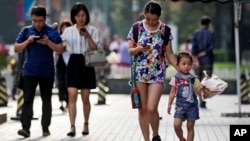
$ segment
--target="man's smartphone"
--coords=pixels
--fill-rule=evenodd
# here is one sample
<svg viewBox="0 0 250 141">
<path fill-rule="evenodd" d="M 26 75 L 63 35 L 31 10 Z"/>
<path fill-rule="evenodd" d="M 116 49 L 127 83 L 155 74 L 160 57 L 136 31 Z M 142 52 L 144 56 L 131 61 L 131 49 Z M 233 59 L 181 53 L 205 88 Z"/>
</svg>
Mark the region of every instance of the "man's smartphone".
<svg viewBox="0 0 250 141">
<path fill-rule="evenodd" d="M 42 39 L 44 37 L 42 36 L 34 36 L 34 39 L 37 40 Z"/>
</svg>

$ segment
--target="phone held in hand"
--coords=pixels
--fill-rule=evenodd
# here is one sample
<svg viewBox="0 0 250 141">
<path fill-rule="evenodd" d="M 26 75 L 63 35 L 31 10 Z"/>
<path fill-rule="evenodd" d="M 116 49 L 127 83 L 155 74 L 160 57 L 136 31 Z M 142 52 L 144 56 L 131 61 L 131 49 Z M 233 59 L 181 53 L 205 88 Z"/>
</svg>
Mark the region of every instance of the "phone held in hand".
<svg viewBox="0 0 250 141">
<path fill-rule="evenodd" d="M 44 37 L 42 36 L 34 36 L 34 39 L 37 40 L 42 39 Z"/>
<path fill-rule="evenodd" d="M 152 43 L 147 43 L 144 45 L 148 46 L 152 46 Z"/>
<path fill-rule="evenodd" d="M 83 32 L 87 32 L 86 28 L 81 28 L 80 31 Z"/>
<path fill-rule="evenodd" d="M 153 45 L 151 43 L 148 43 L 144 44 L 140 44 L 144 47 L 151 47 Z"/>
</svg>

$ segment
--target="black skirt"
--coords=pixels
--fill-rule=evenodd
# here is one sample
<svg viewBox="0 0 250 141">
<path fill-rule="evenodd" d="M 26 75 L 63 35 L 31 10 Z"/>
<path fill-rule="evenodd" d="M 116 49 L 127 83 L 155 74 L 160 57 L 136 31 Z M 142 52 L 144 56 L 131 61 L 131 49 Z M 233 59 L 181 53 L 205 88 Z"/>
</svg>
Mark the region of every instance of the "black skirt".
<svg viewBox="0 0 250 141">
<path fill-rule="evenodd" d="M 95 71 L 94 67 L 89 67 L 85 66 L 85 59 L 83 55 L 81 54 L 71 54 L 69 60 L 67 68 L 67 87 L 74 87 L 80 89 L 95 89 L 96 87 L 96 78 Z"/>
</svg>

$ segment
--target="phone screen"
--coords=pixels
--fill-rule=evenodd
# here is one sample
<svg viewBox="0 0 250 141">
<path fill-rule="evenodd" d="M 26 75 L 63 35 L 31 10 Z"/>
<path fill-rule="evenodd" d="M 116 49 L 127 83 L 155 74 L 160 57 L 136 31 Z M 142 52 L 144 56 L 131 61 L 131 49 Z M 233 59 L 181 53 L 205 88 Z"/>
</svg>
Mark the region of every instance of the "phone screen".
<svg viewBox="0 0 250 141">
<path fill-rule="evenodd" d="M 37 40 L 42 39 L 44 37 L 42 36 L 34 36 L 34 39 Z"/>
</svg>

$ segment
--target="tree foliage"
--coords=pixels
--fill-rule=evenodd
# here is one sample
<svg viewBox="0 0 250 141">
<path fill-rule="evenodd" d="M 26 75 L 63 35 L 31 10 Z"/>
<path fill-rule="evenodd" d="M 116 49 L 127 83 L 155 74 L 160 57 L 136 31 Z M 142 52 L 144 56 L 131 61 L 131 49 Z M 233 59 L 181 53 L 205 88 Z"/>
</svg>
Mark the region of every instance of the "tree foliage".
<svg viewBox="0 0 250 141">
<path fill-rule="evenodd" d="M 115 0 L 110 3 L 110 7 L 112 7 L 112 11 L 110 11 L 110 16 L 112 23 L 109 25 L 114 25 L 112 26 L 113 32 L 113 34 L 118 34 L 124 37 L 125 37 L 128 32 L 131 25 L 132 21 L 131 1 L 126 1 L 126 2 L 122 0 Z"/>
<path fill-rule="evenodd" d="M 214 14 L 215 10 L 214 3 L 205 4 L 203 3 L 196 3 L 180 2 L 162 1 L 163 0 L 159 1 L 162 7 L 162 13 L 161 20 L 164 22 L 172 24 L 177 25 L 179 33 L 178 32 L 179 37 L 178 41 L 182 42 L 186 37 L 191 37 L 193 32 L 195 29 L 199 28 L 199 20 L 202 15 L 207 15 L 212 17 Z M 125 1 L 121 0 L 118 0 L 114 1 L 109 1 L 110 12 L 109 16 L 110 20 L 109 19 L 109 24 L 111 28 L 111 32 L 112 34 L 116 33 L 121 35 L 124 37 L 126 37 L 128 31 L 133 22 L 133 12 L 131 11 L 132 1 L 133 0 Z M 139 2 L 139 11 L 137 14 L 143 11 L 144 4 L 149 1 L 147 0 L 138 0 Z"/>
<path fill-rule="evenodd" d="M 199 23 L 200 19 L 201 16 L 206 15 L 207 15 L 213 18 L 215 11 L 214 3 L 205 4 L 203 3 L 197 3 L 179 2 L 166 2 L 166 9 L 169 9 L 170 13 L 169 11 L 169 16 L 165 16 L 166 17 L 170 18 L 165 20 L 167 21 L 165 22 L 177 25 L 178 29 L 179 41 L 181 42 L 186 38 L 188 37 L 191 38 L 194 31 L 196 29 L 200 27 Z M 167 15 L 168 15 L 168 13 L 166 13 Z"/>
</svg>

